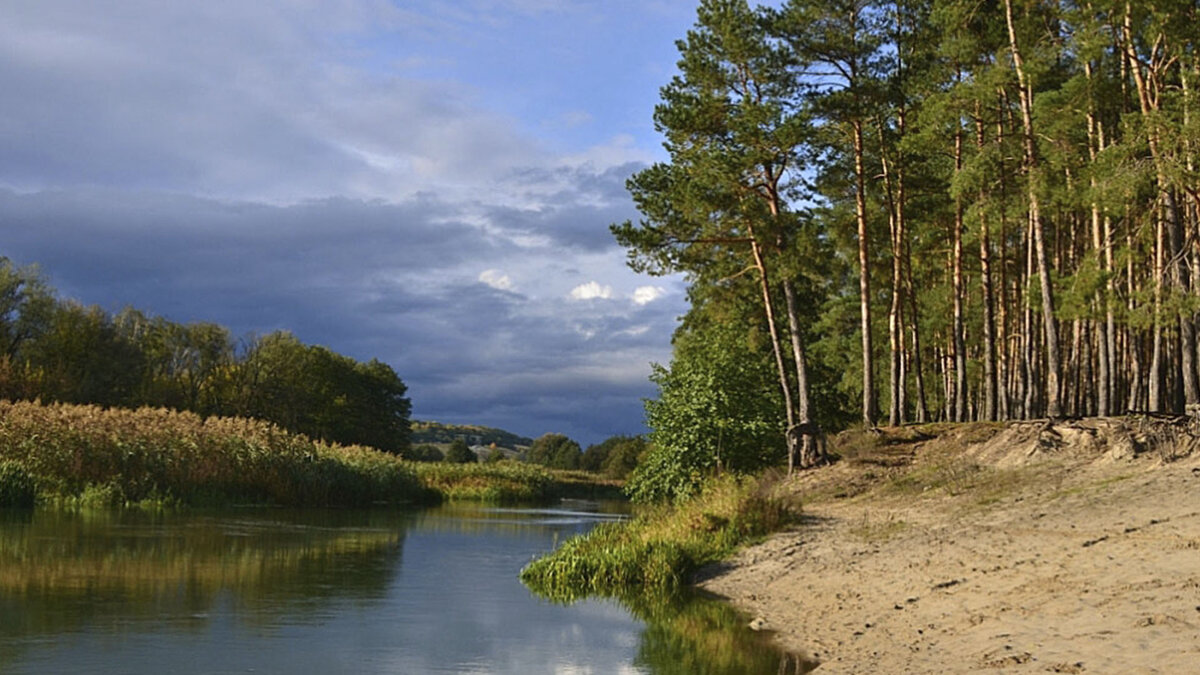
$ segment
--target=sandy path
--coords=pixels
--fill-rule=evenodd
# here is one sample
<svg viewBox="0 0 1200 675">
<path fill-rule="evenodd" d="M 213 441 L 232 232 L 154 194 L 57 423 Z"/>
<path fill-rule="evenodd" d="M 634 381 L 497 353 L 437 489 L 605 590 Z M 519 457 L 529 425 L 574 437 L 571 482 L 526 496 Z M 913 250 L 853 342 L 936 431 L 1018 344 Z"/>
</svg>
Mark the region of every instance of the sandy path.
<svg viewBox="0 0 1200 675">
<path fill-rule="evenodd" d="M 707 574 L 702 588 L 726 597 L 767 624 L 787 647 L 812 655 L 822 662 L 817 673 L 949 673 L 972 672 L 1200 673 L 1200 459 L 1194 457 L 1166 464 L 1153 457 L 1104 462 L 1058 458 L 1024 469 L 1034 479 L 982 501 L 977 493 L 894 496 L 878 490 L 855 498 L 823 500 L 805 507 L 805 522 L 793 532 L 779 534 Z M 818 484 L 820 476 L 804 478 Z"/>
</svg>

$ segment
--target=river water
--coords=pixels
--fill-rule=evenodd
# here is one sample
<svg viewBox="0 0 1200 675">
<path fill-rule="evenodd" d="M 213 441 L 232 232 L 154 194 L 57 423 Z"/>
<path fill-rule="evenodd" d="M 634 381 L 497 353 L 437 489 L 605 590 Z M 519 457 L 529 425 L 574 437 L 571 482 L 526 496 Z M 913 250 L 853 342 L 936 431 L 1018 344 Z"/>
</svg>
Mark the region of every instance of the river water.
<svg viewBox="0 0 1200 675">
<path fill-rule="evenodd" d="M 0 673 L 677 673 L 741 674 L 791 672 L 800 665 L 744 626 L 747 620 L 722 603 L 691 597 L 623 604 L 612 600 L 585 600 L 564 607 L 535 597 L 516 578 L 523 565 L 561 540 L 615 516 L 596 504 L 578 503 L 550 509 L 503 509 L 455 505 L 416 511 L 377 510 L 357 511 L 251 509 L 181 513 L 0 511 Z"/>
</svg>

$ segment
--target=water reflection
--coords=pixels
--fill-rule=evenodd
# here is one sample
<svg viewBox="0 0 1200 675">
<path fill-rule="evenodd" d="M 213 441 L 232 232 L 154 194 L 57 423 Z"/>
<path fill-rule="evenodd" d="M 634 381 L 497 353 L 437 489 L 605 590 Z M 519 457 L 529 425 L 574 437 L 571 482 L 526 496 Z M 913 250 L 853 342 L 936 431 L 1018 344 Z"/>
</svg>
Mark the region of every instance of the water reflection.
<svg viewBox="0 0 1200 675">
<path fill-rule="evenodd" d="M 71 631 L 118 614 L 123 624 L 143 619 L 187 622 L 207 617 L 219 599 L 236 604 L 241 620 L 262 623 L 285 620 L 303 620 L 316 614 L 332 599 L 369 601 L 382 595 L 394 576 L 402 551 L 406 522 L 390 518 L 373 528 L 369 514 L 326 511 L 301 514 L 277 511 L 191 516 L 104 511 L 75 513 L 40 511 L 18 517 L 9 514 L 0 521 L 0 637 Z"/>
<path fill-rule="evenodd" d="M 243 510 L 203 513 L 83 512 L 0 512 L 0 673 L 82 672 L 105 673 L 327 672 L 332 673 L 535 673 L 580 672 L 673 673 L 777 673 L 783 656 L 745 627 L 745 620 L 724 604 L 700 599 L 652 601 L 585 600 L 566 607 L 533 597 L 516 579 L 520 567 L 561 540 L 621 514 L 600 505 L 571 504 L 553 509 L 532 510 L 455 507 L 412 512 Z"/>
<path fill-rule="evenodd" d="M 622 602 L 648 626 L 642 635 L 635 663 L 656 675 L 734 675 L 742 673 L 780 674 L 809 673 L 819 664 L 802 656 L 780 650 L 772 641 L 769 634 L 748 629 L 746 617 L 725 603 L 693 594 L 679 594 L 668 598 L 634 597 Z"/>
</svg>

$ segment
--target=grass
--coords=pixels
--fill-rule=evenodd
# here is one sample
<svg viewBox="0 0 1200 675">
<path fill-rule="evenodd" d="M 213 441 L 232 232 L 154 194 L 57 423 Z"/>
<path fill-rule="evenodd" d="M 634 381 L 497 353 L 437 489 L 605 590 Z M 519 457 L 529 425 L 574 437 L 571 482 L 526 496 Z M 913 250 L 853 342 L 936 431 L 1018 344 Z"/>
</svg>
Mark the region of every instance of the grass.
<svg viewBox="0 0 1200 675">
<path fill-rule="evenodd" d="M 414 464 L 418 476 L 422 483 L 451 501 L 465 500 L 498 503 L 540 502 L 551 499 L 555 493 L 555 482 L 550 473 L 542 467 L 509 460 L 488 464 L 422 463 Z"/>
<path fill-rule="evenodd" d="M 378 503 L 407 503 L 437 500 L 409 466 L 395 457 L 365 447 L 329 445 L 287 432 L 267 422 L 232 418 L 202 418 L 194 414 L 160 409 L 105 409 L 93 406 L 0 401 L 0 460 L 17 465 L 35 480 L 39 502 L 71 506 L 108 506 L 150 503 L 169 505 L 218 505 L 245 503 L 303 506 L 363 506 Z"/>
<path fill-rule="evenodd" d="M 191 413 L 157 409 L 107 409 L 94 406 L 0 401 L 0 506 L 29 506 L 34 502 L 65 507 L 161 506 L 220 506 L 238 504 L 353 507 L 386 504 L 430 503 L 445 500 L 470 500 L 505 503 L 546 501 L 572 489 L 581 490 L 586 480 L 578 475 L 559 478 L 544 468 L 510 461 L 488 464 L 413 463 L 368 447 L 328 444 L 290 433 L 268 422 L 237 418 L 203 418 Z"/>
<path fill-rule="evenodd" d="M 778 528 L 791 514 L 782 501 L 772 497 L 755 481 L 727 477 L 709 482 L 698 496 L 678 504 L 657 506 L 642 510 L 633 521 L 601 524 L 587 533 L 570 538 L 553 552 L 527 565 L 521 572 L 522 582 L 541 595 L 558 601 L 568 601 L 587 595 L 621 596 L 633 589 L 648 593 L 673 591 L 683 585 L 700 566 L 726 558 L 739 547 Z"/>
<path fill-rule="evenodd" d="M 894 514 L 889 513 L 886 517 L 873 519 L 866 513 L 862 520 L 849 530 L 852 535 L 866 543 L 878 543 L 886 541 L 903 532 L 909 528 L 909 524 L 904 520 L 896 518 Z"/>
</svg>

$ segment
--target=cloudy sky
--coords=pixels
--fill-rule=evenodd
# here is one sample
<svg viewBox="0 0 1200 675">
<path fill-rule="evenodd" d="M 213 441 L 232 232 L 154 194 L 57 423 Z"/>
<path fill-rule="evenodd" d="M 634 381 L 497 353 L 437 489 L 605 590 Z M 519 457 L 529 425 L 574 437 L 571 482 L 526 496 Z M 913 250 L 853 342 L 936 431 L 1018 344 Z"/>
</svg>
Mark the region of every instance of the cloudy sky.
<svg viewBox="0 0 1200 675">
<path fill-rule="evenodd" d="M 224 323 L 238 335 L 282 329 L 359 359 L 378 358 L 392 365 L 409 386 L 415 418 L 490 425 L 533 436 L 555 430 L 587 443 L 642 430 L 642 398 L 653 394 L 648 363 L 669 360 L 669 336 L 686 305 L 680 280 L 634 275 L 608 232 L 608 224 L 638 217 L 623 186 L 630 173 L 663 156 L 651 119 L 659 88 L 675 73 L 675 46 L 695 18 L 691 0 L 284 0 L 256 2 L 5 0 L 0 14 L 0 253 L 19 264 L 37 263 L 61 295 L 116 311 L 127 304 L 181 322 L 208 320 Z"/>
</svg>

